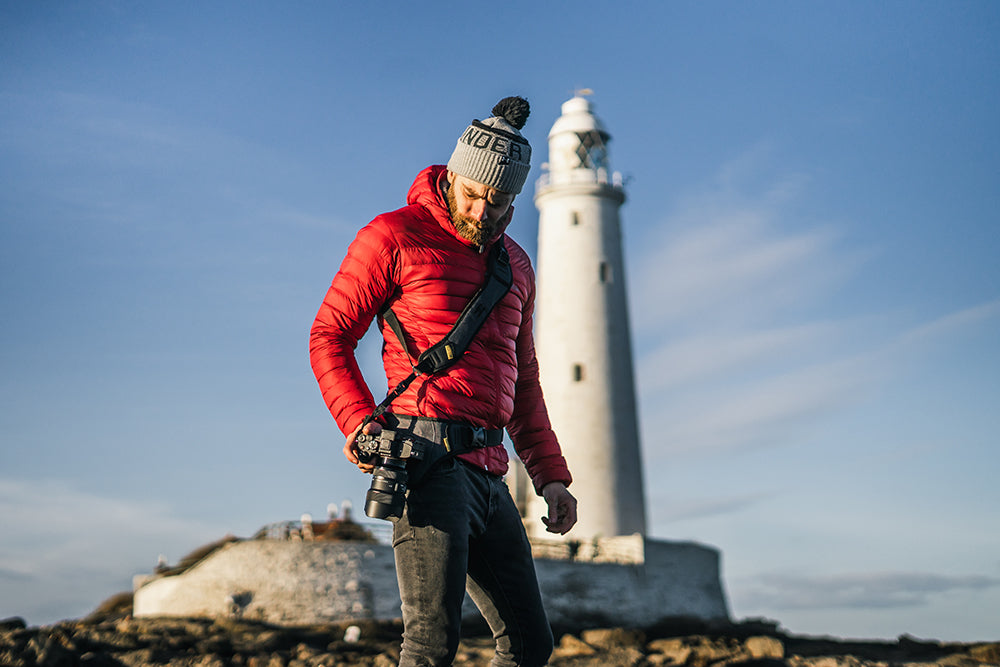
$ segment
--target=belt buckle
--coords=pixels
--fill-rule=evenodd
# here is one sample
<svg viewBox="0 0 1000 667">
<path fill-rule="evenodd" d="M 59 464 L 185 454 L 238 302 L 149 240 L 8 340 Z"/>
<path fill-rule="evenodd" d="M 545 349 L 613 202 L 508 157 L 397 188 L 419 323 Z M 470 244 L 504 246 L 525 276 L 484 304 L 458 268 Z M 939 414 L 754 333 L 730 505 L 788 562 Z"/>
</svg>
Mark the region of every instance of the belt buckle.
<svg viewBox="0 0 1000 667">
<path fill-rule="evenodd" d="M 474 426 L 469 428 L 471 428 L 472 436 L 470 446 L 477 448 L 483 448 L 487 445 L 486 438 L 486 429 L 483 427 Z"/>
</svg>

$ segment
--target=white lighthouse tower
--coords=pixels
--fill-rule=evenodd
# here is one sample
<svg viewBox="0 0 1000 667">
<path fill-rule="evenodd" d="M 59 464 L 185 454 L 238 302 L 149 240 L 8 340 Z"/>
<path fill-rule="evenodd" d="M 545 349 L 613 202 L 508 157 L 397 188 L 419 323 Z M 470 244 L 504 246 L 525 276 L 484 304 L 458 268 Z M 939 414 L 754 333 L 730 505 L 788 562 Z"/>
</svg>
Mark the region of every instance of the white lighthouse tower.
<svg viewBox="0 0 1000 667">
<path fill-rule="evenodd" d="M 540 212 L 537 267 L 536 344 L 543 389 L 551 419 L 574 479 L 572 491 L 578 500 L 579 523 L 566 538 L 578 540 L 646 533 L 646 518 L 619 212 L 625 196 L 620 176 L 609 171 L 607 146 L 610 136 L 593 112 L 584 90 L 562 105 L 562 113 L 548 134 L 549 150 L 548 172 L 539 179 L 534 200 Z M 528 501 L 527 517 L 545 514 L 545 504 L 536 496 Z"/>
</svg>

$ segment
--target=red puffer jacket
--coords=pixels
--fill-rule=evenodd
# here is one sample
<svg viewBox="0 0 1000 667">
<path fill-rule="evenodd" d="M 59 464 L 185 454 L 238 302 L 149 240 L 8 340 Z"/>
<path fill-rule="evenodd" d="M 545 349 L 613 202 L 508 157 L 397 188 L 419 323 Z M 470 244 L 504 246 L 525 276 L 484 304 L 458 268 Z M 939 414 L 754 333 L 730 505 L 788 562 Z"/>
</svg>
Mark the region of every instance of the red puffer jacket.
<svg viewBox="0 0 1000 667">
<path fill-rule="evenodd" d="M 399 318 L 414 357 L 444 337 L 485 279 L 487 254 L 457 235 L 441 193 L 446 167 L 434 166 L 421 171 L 409 190 L 406 207 L 379 216 L 357 233 L 313 323 L 310 339 L 310 360 L 328 408 L 345 434 L 352 433 L 377 404 L 362 377 L 353 349 L 381 309 L 388 304 Z M 439 375 L 418 377 L 388 410 L 392 412 L 459 421 L 488 428 L 506 428 L 538 491 L 551 481 L 570 483 L 571 477 L 548 418 L 539 382 L 532 332 L 534 297 L 534 274 L 527 253 L 506 235 L 504 242 L 510 256 L 514 281 L 512 288 L 496 306 L 459 361 Z M 387 324 L 378 318 L 384 340 L 382 354 L 389 389 L 395 386 L 412 372 L 408 356 Z M 502 476 L 507 470 L 508 455 L 502 445 L 461 455 L 469 462 Z"/>
</svg>

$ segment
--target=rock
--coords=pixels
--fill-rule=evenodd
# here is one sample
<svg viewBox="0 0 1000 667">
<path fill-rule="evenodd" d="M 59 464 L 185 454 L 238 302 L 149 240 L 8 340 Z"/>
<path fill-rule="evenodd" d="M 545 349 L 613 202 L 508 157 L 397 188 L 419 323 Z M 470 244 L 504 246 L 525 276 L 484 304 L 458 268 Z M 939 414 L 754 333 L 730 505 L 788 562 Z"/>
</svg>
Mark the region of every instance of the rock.
<svg viewBox="0 0 1000 667">
<path fill-rule="evenodd" d="M 233 655 L 233 649 L 232 644 L 228 637 L 215 635 L 208 637 L 196 643 L 195 648 L 199 654 L 208 654 Z"/>
<path fill-rule="evenodd" d="M 120 667 L 120 663 L 109 656 L 90 652 L 80 655 L 79 665 L 82 667 Z"/>
<path fill-rule="evenodd" d="M 120 662 L 130 667 L 147 667 L 148 665 L 155 664 L 154 657 L 154 651 L 148 648 L 144 648 L 124 653 L 116 653 L 115 656 Z"/>
<path fill-rule="evenodd" d="M 28 642 L 26 650 L 27 654 L 33 657 L 38 667 L 74 667 L 77 661 L 75 647 L 70 639 L 63 633 L 53 630 L 40 632 Z"/>
<path fill-rule="evenodd" d="M 635 630 L 629 630 L 622 628 L 612 628 L 610 629 L 596 629 L 584 630 L 581 634 L 581 639 L 589 645 L 600 648 L 627 647 L 640 647 L 645 641 L 645 636 L 641 631 Z"/>
<path fill-rule="evenodd" d="M 645 656 L 642 651 L 634 647 L 617 647 L 612 649 L 601 657 L 601 665 L 608 667 L 637 667 L 645 662 Z"/>
<path fill-rule="evenodd" d="M 661 656 L 665 659 L 657 661 L 657 664 L 664 664 L 685 665 L 688 661 L 692 653 L 691 647 L 686 645 L 684 639 L 666 639 L 654 640 L 647 645 L 647 652 L 653 655 Z"/>
<path fill-rule="evenodd" d="M 701 636 L 689 639 L 688 645 L 692 651 L 686 663 L 699 667 L 725 661 L 731 661 L 748 658 L 749 654 L 741 655 L 742 645 L 736 640 L 728 638 L 713 638 Z"/>
<path fill-rule="evenodd" d="M 19 617 L 11 617 L 6 619 L 0 620 L 0 631 L 24 629 L 27 627 L 24 619 Z"/>
<path fill-rule="evenodd" d="M 228 663 L 218 656 L 214 655 L 207 655 L 201 657 L 193 663 L 192 667 L 227 667 Z"/>
<path fill-rule="evenodd" d="M 776 638 L 765 636 L 754 636 L 745 640 L 744 644 L 752 659 L 774 658 L 779 659 L 784 658 L 784 646 L 782 642 Z"/>
<path fill-rule="evenodd" d="M 870 663 L 863 663 L 853 656 L 840 656 L 838 657 L 827 657 L 807 659 L 801 662 L 793 664 L 800 664 L 806 667 L 862 667 Z"/>
<path fill-rule="evenodd" d="M 974 646 L 969 649 L 969 653 L 970 657 L 979 662 L 992 665 L 1000 665 L 1000 643 L 991 643 L 987 644 L 982 644 Z"/>
<path fill-rule="evenodd" d="M 553 653 L 556 657 L 565 658 L 595 655 L 596 649 L 586 642 L 581 640 L 570 634 L 564 634 L 559 643 L 555 648 Z"/>
<path fill-rule="evenodd" d="M 130 591 L 116 594 L 102 602 L 88 617 L 89 620 L 97 621 L 111 619 L 121 619 L 131 615 L 133 607 L 133 593 Z"/>
<path fill-rule="evenodd" d="M 0 625 L 0 665 L 14 667 L 58 667 L 79 665 L 89 667 L 218 667 L 225 665 L 243 667 L 390 667 L 399 661 L 400 622 L 384 623 L 369 621 L 327 625 L 280 627 L 244 619 L 213 620 L 186 618 L 117 618 L 111 613 L 44 627 L 26 627 L 21 619 L 8 619 Z M 916 640 L 906 635 L 897 641 L 845 641 L 827 637 L 815 638 L 789 636 L 768 627 L 721 625 L 699 633 L 670 634 L 665 626 L 642 630 L 617 627 L 580 629 L 562 634 L 549 664 L 555 667 L 637 667 L 641 665 L 660 667 L 881 667 L 892 665 L 911 667 L 974 667 L 1000 666 L 1000 643 L 946 644 Z M 488 634 L 464 637 L 454 664 L 458 667 L 488 665 L 494 646 Z M 345 633 L 352 623 L 362 630 L 354 643 L 344 640 Z"/>
</svg>

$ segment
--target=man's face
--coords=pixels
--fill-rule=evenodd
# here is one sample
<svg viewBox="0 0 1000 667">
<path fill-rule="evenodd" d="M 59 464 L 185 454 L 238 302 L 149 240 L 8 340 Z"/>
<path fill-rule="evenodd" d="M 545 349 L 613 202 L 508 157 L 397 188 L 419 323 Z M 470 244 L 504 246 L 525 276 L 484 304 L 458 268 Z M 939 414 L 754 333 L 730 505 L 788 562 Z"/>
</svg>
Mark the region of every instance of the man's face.
<svg viewBox="0 0 1000 667">
<path fill-rule="evenodd" d="M 496 236 L 507 222 L 508 214 L 514 198 L 513 194 L 505 193 L 449 171 L 448 178 L 450 185 L 445 196 L 453 224 L 461 237 L 477 245 L 484 245 Z"/>
</svg>

